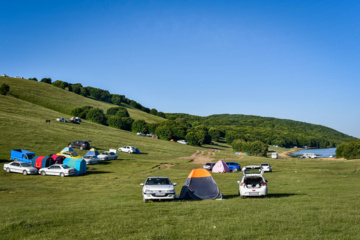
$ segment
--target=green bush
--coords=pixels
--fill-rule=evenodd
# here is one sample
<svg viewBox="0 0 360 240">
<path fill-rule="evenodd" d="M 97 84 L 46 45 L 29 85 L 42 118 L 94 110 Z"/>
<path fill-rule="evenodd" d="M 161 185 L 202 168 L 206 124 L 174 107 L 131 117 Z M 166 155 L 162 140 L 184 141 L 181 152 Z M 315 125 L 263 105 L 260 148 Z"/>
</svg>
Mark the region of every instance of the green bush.
<svg viewBox="0 0 360 240">
<path fill-rule="evenodd" d="M 360 159 L 360 139 L 353 141 L 339 145 L 336 150 L 336 157 L 339 158 L 343 157 L 344 158 L 348 160 L 353 159 Z"/>
<path fill-rule="evenodd" d="M 29 78 L 28 80 L 38 81 L 38 79 L 34 77 L 35 78 Z"/>
<path fill-rule="evenodd" d="M 167 126 L 160 126 L 156 128 L 155 134 L 161 139 L 169 140 L 172 139 L 172 133 L 173 135 L 171 128 Z"/>
<path fill-rule="evenodd" d="M 147 123 L 143 120 L 137 120 L 133 122 L 132 127 L 132 132 L 138 133 L 136 132 L 148 133 Z"/>
<path fill-rule="evenodd" d="M 67 87 L 69 87 L 69 84 L 66 82 L 59 80 L 57 80 L 53 82 L 52 85 L 60 88 L 65 89 Z"/>
<path fill-rule="evenodd" d="M 41 79 L 41 82 L 48 83 L 46 84 L 51 84 L 52 82 L 51 78 L 45 78 Z"/>
<path fill-rule="evenodd" d="M 109 126 L 124 130 L 130 131 L 133 123 L 135 121 L 132 118 L 128 117 L 122 117 L 114 116 L 110 116 L 107 121 L 107 122 Z"/>
<path fill-rule="evenodd" d="M 219 141 L 219 140 L 221 136 L 221 131 L 217 129 L 212 127 L 213 128 L 210 128 L 209 132 L 208 132 L 210 136 L 211 136 L 214 141 Z"/>
<path fill-rule="evenodd" d="M 119 117 L 130 117 L 130 116 L 126 108 L 122 107 L 116 112 L 116 113 L 115 115 Z"/>
<path fill-rule="evenodd" d="M 116 115 L 117 112 L 121 109 L 123 108 L 121 107 L 112 107 L 108 109 L 107 110 L 106 114 L 109 115 Z"/>
<path fill-rule="evenodd" d="M 88 120 L 104 125 L 108 124 L 107 123 L 107 119 L 103 111 L 104 110 L 102 110 L 98 108 L 93 108 L 91 109 L 90 109 L 86 116 L 87 120 Z"/>
<path fill-rule="evenodd" d="M 245 140 L 241 139 L 237 139 L 233 141 L 231 147 L 232 145 L 233 150 L 238 151 L 245 152 L 248 154 L 252 156 L 257 156 L 266 157 L 267 155 L 268 149 L 268 145 L 260 141 L 246 142 Z"/>
<path fill-rule="evenodd" d="M 187 134 L 185 137 L 186 141 L 191 145 L 196 146 L 201 146 L 201 145 L 203 142 L 205 138 L 203 137 L 205 136 L 200 133 L 200 132 L 193 131 L 188 133 Z"/>
<path fill-rule="evenodd" d="M 10 86 L 7 84 L 2 84 L 0 88 L 0 94 L 2 95 L 6 95 L 10 90 Z"/>
<path fill-rule="evenodd" d="M 72 116 L 79 117 L 83 119 L 87 119 L 87 113 L 90 112 L 88 111 L 94 107 L 88 106 L 83 106 L 85 107 L 76 108 L 72 109 L 71 114 Z"/>
</svg>

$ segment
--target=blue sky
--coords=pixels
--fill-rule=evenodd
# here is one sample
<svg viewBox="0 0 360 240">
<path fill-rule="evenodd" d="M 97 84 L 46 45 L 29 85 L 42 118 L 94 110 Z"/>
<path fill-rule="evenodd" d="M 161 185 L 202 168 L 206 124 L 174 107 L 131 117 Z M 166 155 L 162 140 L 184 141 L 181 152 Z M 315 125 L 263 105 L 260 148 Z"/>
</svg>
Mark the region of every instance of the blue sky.
<svg viewBox="0 0 360 240">
<path fill-rule="evenodd" d="M 170 113 L 186 113 L 203 116 L 225 113 L 258 115 L 296 120 L 327 126 L 355 137 L 360 137 L 359 119 L 360 87 L 360 26 L 360 1 L 260 1 L 185 1 L 72 1 L 2 0 L 0 4 L 0 72 L 11 76 L 36 77 L 40 79 L 44 77 L 101 88 L 137 101 L 147 107 Z"/>
</svg>

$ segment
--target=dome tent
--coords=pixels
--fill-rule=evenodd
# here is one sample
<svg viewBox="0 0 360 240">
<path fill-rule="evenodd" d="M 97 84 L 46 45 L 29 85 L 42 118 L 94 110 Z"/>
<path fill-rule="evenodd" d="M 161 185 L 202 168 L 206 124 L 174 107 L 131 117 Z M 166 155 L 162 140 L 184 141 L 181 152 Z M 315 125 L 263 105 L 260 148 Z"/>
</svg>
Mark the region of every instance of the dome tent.
<svg viewBox="0 0 360 240">
<path fill-rule="evenodd" d="M 230 172 L 230 170 L 228 166 L 224 161 L 220 160 L 213 166 L 212 172 L 215 173 L 223 173 Z"/>
<path fill-rule="evenodd" d="M 222 195 L 219 188 L 215 181 L 207 170 L 203 169 L 195 169 L 190 172 L 182 188 L 180 195 L 180 199 L 184 199 L 187 200 L 191 199 L 196 200 L 207 200 L 222 199 Z"/>
<path fill-rule="evenodd" d="M 86 156 L 98 156 L 99 154 L 99 153 L 95 148 L 91 148 L 85 155 Z"/>
</svg>

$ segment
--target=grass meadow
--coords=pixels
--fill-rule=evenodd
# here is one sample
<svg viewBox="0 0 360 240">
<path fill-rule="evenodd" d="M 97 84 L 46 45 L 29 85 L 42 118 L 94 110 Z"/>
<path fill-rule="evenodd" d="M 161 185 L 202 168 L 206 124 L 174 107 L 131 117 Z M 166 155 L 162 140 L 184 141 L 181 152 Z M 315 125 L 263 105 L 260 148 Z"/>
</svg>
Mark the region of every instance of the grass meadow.
<svg viewBox="0 0 360 240">
<path fill-rule="evenodd" d="M 31 175 L 25 176 L 0 170 L 0 239 L 253 239 L 360 239 L 358 227 L 360 220 L 360 160 L 330 160 L 285 158 L 277 159 L 236 156 L 230 147 L 224 143 L 195 147 L 139 136 L 129 132 L 115 129 L 85 121 L 79 125 L 52 121 L 60 115 L 58 110 L 27 100 L 22 97 L 0 96 L 0 166 L 9 161 L 11 149 L 21 148 L 33 151 L 38 155 L 54 154 L 65 148 L 68 142 L 80 139 L 88 140 L 101 151 L 126 145 L 135 145 L 143 154 L 138 155 L 119 153 L 119 159 L 89 166 L 87 175 L 63 178 L 52 176 Z M 178 195 L 191 169 L 202 167 L 202 163 L 194 164 L 191 158 L 184 158 L 199 150 L 206 154 L 214 149 L 218 150 L 212 158 L 212 162 L 221 159 L 240 162 L 241 166 L 269 162 L 273 168 L 273 172 L 264 174 L 268 181 L 269 193 L 268 198 L 239 198 L 237 180 L 241 179 L 242 173 L 212 174 L 226 200 L 154 202 L 143 203 L 140 183 L 150 176 L 166 176 L 177 183 L 176 190 Z M 81 156 L 87 152 L 76 149 Z M 45 124 L 45 119 L 52 119 L 50 124 Z M 62 117 L 70 117 L 64 113 Z"/>
</svg>

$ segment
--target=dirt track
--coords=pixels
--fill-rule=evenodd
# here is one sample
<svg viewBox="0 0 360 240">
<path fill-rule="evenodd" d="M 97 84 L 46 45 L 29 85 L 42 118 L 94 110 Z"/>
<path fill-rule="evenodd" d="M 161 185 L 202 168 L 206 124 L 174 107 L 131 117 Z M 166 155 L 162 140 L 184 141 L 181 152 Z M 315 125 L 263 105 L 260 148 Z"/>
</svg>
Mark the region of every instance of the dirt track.
<svg viewBox="0 0 360 240">
<path fill-rule="evenodd" d="M 181 157 L 178 159 L 192 159 L 192 161 L 191 162 L 199 164 L 204 164 L 208 162 L 210 162 L 214 160 L 215 152 L 218 152 L 219 150 L 214 149 L 211 149 L 207 150 L 198 150 L 190 156 L 188 157 Z"/>
</svg>

